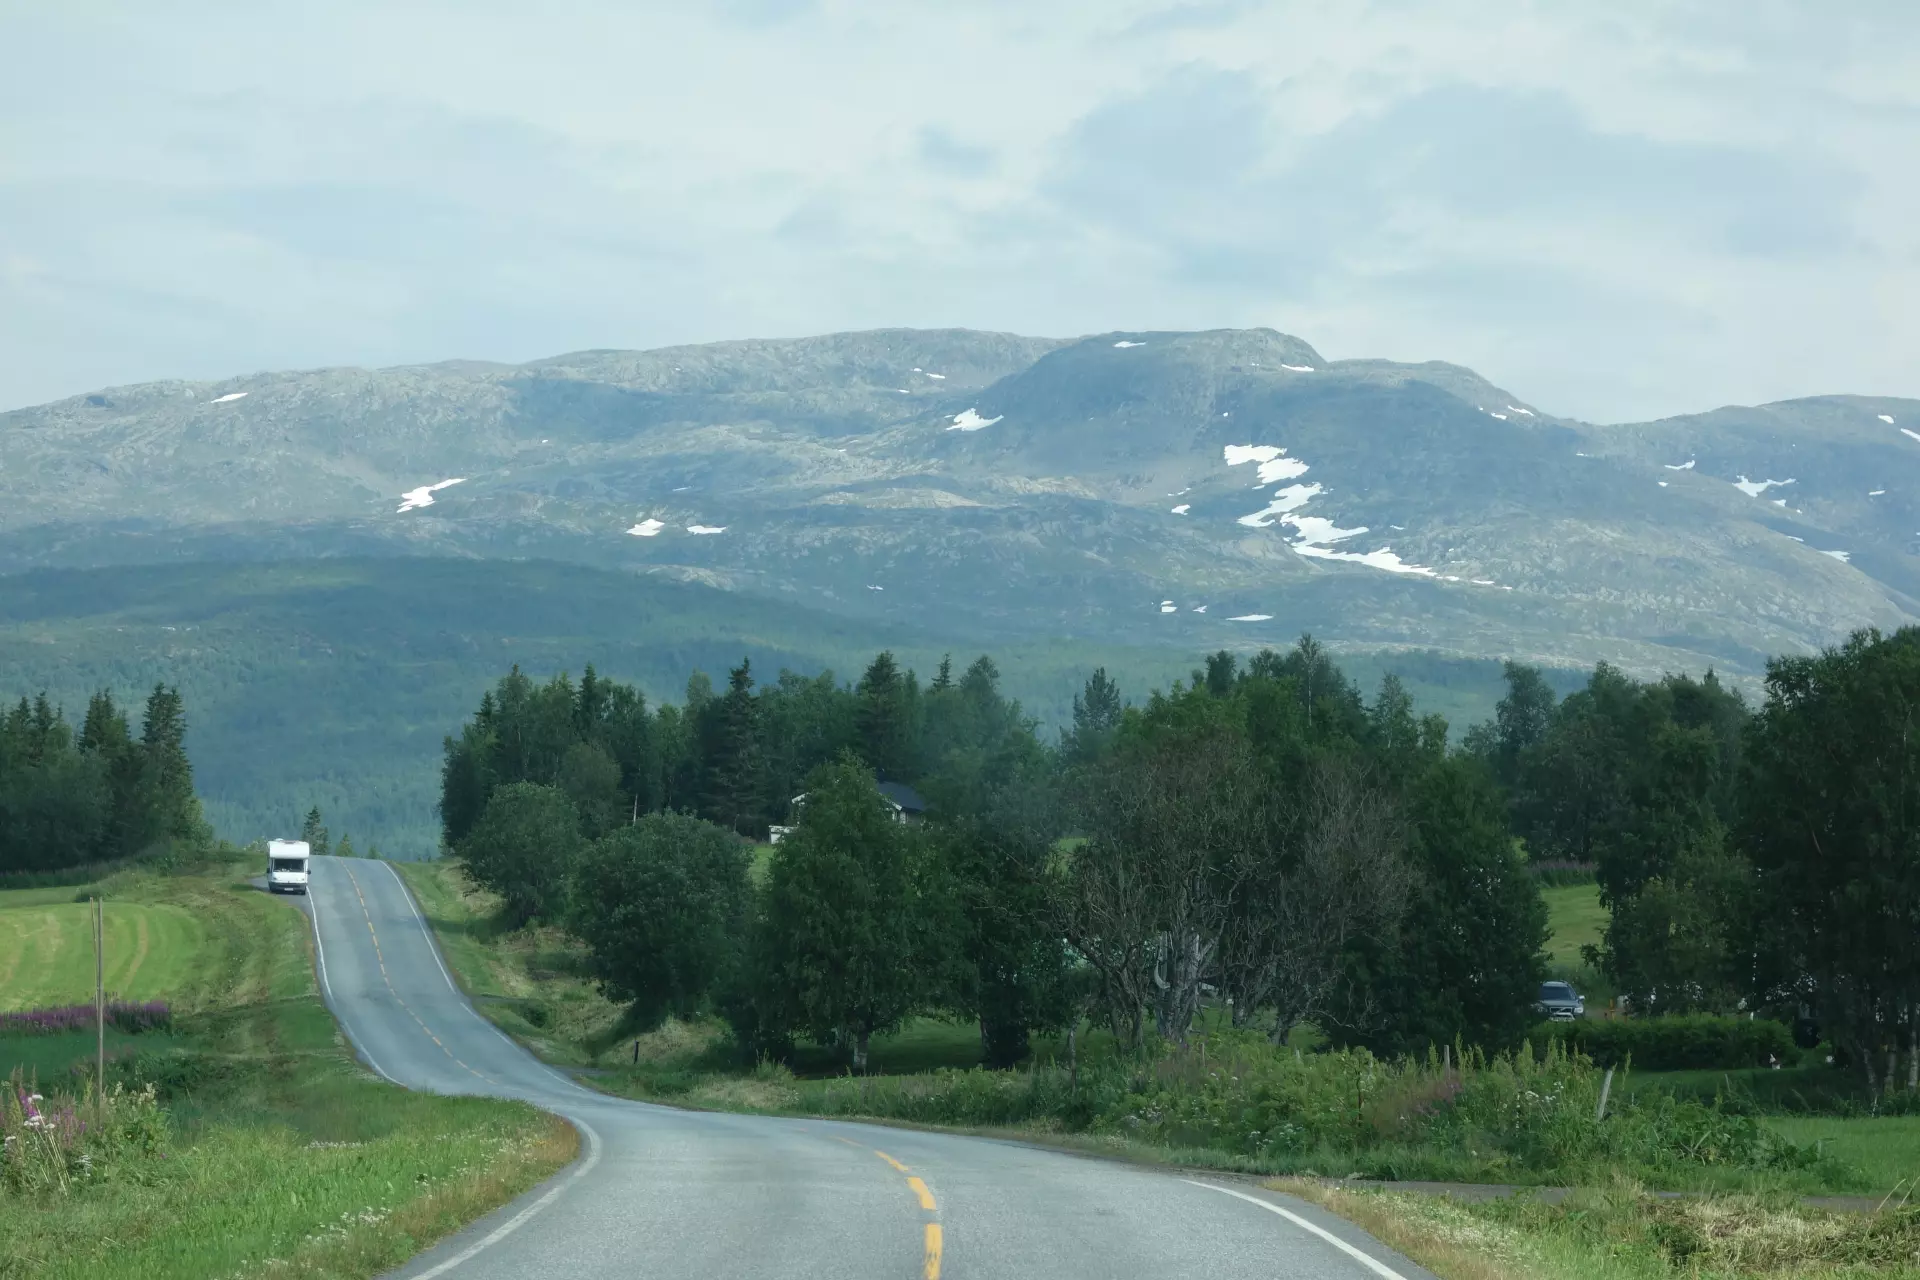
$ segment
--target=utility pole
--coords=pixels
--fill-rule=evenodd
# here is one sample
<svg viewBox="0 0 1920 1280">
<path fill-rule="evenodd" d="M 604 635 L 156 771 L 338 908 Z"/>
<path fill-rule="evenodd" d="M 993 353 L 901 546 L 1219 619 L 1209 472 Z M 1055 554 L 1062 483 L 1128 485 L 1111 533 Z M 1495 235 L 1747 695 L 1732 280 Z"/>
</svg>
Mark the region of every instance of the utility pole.
<svg viewBox="0 0 1920 1280">
<path fill-rule="evenodd" d="M 96 956 L 96 1021 L 97 1043 L 96 1078 L 96 1101 L 97 1123 L 104 1121 L 104 917 L 103 898 L 97 894 L 94 899 L 95 910 L 94 929 Z"/>
</svg>

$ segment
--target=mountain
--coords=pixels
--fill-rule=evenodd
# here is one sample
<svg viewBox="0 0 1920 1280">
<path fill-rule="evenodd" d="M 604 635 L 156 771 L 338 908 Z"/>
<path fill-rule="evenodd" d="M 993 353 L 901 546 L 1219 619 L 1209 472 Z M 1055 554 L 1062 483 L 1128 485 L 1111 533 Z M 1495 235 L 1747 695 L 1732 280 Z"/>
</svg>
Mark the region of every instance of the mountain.
<svg viewBox="0 0 1920 1280">
<path fill-rule="evenodd" d="M 317 802 L 335 829 L 405 856 L 433 851 L 439 743 L 511 662 L 541 675 L 586 664 L 676 701 L 692 669 L 717 677 L 747 654 L 761 678 L 830 668 L 847 677 L 883 646 L 919 667 L 989 651 L 1032 714 L 1057 725 L 1091 667 L 1104 663 L 1133 697 L 1191 671 L 1203 652 L 1322 638 L 1367 691 L 1390 671 L 1460 728 L 1490 711 L 1506 655 L 1547 665 L 1562 690 L 1599 658 L 1644 675 L 1712 666 L 1751 689 L 1770 654 L 1813 650 L 1860 626 L 1898 627 L 1920 616 L 1920 401 L 1833 396 L 1616 426 L 1573 421 L 1450 364 L 1325 359 L 1304 341 L 1268 330 L 1114 334 L 1069 341 L 961 331 L 896 330 L 631 352 L 592 351 L 514 366 L 461 362 L 384 370 L 334 369 L 122 387 L 0 415 L 0 695 L 47 689 L 76 713 L 96 686 L 133 698 L 163 678 L 187 695 L 198 778 L 216 824 L 235 840 L 286 832 Z"/>
<path fill-rule="evenodd" d="M 347 556 L 546 560 L 695 583 L 871 624 L 1013 644 L 1064 636 L 1186 652 L 1282 643 L 1306 629 L 1347 650 L 1408 648 L 1579 665 L 1605 658 L 1642 673 L 1710 665 L 1752 678 L 1770 653 L 1808 651 L 1860 626 L 1896 627 L 1920 615 L 1919 504 L 1903 480 L 1920 466 L 1920 401 L 1835 396 L 1619 426 L 1562 418 L 1455 365 L 1324 359 L 1304 341 L 1268 330 L 1109 334 L 1070 342 L 964 331 L 897 330 L 632 352 L 592 351 L 514 366 L 462 362 L 376 371 L 336 369 L 124 387 L 0 415 L 0 571 Z"/>
</svg>

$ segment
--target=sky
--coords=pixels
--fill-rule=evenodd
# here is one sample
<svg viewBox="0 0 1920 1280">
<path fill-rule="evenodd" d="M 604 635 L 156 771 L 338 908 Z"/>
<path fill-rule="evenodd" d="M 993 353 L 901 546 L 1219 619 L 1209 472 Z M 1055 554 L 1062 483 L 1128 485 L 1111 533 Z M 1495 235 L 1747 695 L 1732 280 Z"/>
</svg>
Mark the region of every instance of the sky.
<svg viewBox="0 0 1920 1280">
<path fill-rule="evenodd" d="M 1303 337 L 1325 355 L 1463 363 L 1551 413 L 1615 422 L 1821 393 L 1920 396 L 1920 12 L 1910 0 L 1537 3 L 1472 0 L 1288 3 L 1020 0 L 1016 3 L 576 2 L 129 4 L 0 0 L 0 409 L 158 378 L 214 379 L 268 369 L 490 359 L 893 326 L 982 328 L 1040 335 L 1265 326 Z"/>
</svg>

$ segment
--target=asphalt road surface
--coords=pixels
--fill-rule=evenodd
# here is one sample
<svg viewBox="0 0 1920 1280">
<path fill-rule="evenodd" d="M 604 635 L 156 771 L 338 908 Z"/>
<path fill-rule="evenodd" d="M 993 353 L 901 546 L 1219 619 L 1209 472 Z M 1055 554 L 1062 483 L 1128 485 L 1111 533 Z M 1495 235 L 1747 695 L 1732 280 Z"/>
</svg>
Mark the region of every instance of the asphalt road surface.
<svg viewBox="0 0 1920 1280">
<path fill-rule="evenodd" d="M 582 1280 L 684 1277 L 719 1280 L 981 1280 L 1018 1277 L 1081 1280 L 1187 1277 L 1227 1280 L 1434 1280 L 1351 1225 L 1302 1202 L 1228 1179 L 1159 1171 L 1006 1142 L 842 1122 L 692 1112 L 616 1099 L 591 1091 L 535 1059 L 480 1016 L 452 982 L 423 919 L 395 871 L 382 862 L 316 858 L 310 895 L 324 995 L 363 1060 L 380 1075 L 411 1089 L 520 1098 L 570 1119 L 583 1134 L 582 1156 L 573 1167 L 391 1273 L 409 1280 Z"/>
</svg>

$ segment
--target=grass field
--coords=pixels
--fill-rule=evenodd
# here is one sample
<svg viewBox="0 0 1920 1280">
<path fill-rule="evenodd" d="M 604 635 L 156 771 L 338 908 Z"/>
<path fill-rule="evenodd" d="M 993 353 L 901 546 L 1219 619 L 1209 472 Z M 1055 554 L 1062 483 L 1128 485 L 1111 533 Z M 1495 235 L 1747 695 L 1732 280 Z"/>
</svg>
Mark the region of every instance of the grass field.
<svg viewBox="0 0 1920 1280">
<path fill-rule="evenodd" d="M 1912 1188 L 1920 1177 L 1920 1116 L 1889 1116 L 1852 1118 L 1771 1116 L 1766 1123 L 1788 1138 L 1801 1143 L 1819 1143 L 1822 1150 L 1859 1167 L 1872 1180 L 1874 1192 L 1884 1194 L 1902 1187 Z"/>
<path fill-rule="evenodd" d="M 293 903 L 271 898 L 248 885 L 252 864 L 229 863 L 177 876 L 122 876 L 105 883 L 109 919 L 185 915 L 196 928 L 164 932 L 150 927 L 139 972 L 151 976 L 146 993 L 175 1003 L 174 1034 L 110 1037 L 116 1077 L 158 1082 L 169 1117 L 165 1159 L 129 1178 L 35 1200 L 0 1193 L 0 1277 L 254 1277 L 365 1277 L 389 1269 L 427 1244 L 525 1189 L 572 1158 L 578 1141 L 569 1125 L 517 1103 L 410 1093 L 380 1082 L 354 1062 L 314 989 L 306 918 Z M 16 1064 L 35 1072 L 49 1096 L 62 1087 L 69 1062 L 91 1058 L 93 1038 L 82 1035 L 0 1038 L 0 1075 Z M 0 918 L 39 919 L 53 906 L 41 889 L 0 894 Z M 36 974 L 40 990 L 60 990 Z"/>
<path fill-rule="evenodd" d="M 68 903 L 0 908 L 0 1011 L 58 1006 L 91 1001 L 96 987 L 92 904 L 72 902 Z M 131 1000 L 158 998 L 182 988 L 193 965 L 202 957 L 206 940 L 200 923 L 186 910 L 169 904 L 107 903 L 104 914 L 106 967 L 104 976 L 107 993 Z"/>
<path fill-rule="evenodd" d="M 11 1010 L 92 1002 L 94 986 L 91 904 L 73 900 L 98 893 L 106 899 L 106 990 L 125 999 L 165 999 L 178 1014 L 247 1005 L 314 992 L 304 916 L 248 884 L 251 864 L 229 863 L 192 875 L 164 876 L 144 872 L 122 873 L 97 886 L 0 891 L 0 1009 Z"/>
<path fill-rule="evenodd" d="M 1577 969 L 1583 965 L 1581 949 L 1584 945 L 1599 945 L 1609 921 L 1609 912 L 1600 904 L 1598 885 L 1546 886 L 1540 891 L 1547 907 L 1550 933 L 1547 949 L 1551 961 L 1557 966 Z"/>
</svg>

